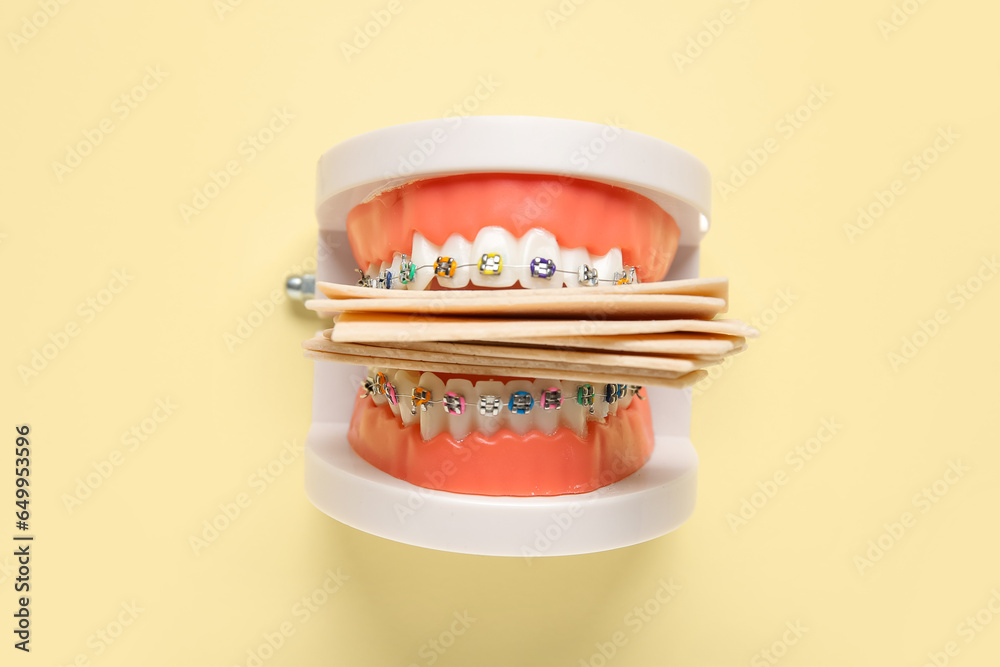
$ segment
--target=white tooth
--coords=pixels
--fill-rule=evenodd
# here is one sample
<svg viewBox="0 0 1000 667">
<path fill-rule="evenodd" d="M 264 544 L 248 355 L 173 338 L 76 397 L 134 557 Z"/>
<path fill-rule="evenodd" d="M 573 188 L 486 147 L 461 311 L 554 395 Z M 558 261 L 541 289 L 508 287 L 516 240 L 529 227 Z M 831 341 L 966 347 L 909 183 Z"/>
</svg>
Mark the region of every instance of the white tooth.
<svg viewBox="0 0 1000 667">
<path fill-rule="evenodd" d="M 476 414 L 478 410 L 477 399 L 473 384 L 468 380 L 453 378 L 446 383 L 445 391 L 454 393 L 464 398 L 466 402 L 465 410 L 461 415 L 447 414 L 448 427 L 453 438 L 459 441 L 472 432 L 475 426 Z"/>
<path fill-rule="evenodd" d="M 368 367 L 368 377 L 371 378 L 373 383 L 374 383 L 378 373 L 381 372 L 386 373 L 386 377 L 391 380 L 392 376 L 384 368 L 372 367 Z M 388 400 L 385 395 L 378 393 L 372 393 L 371 396 L 375 405 L 384 405 Z"/>
<path fill-rule="evenodd" d="M 616 398 L 615 402 L 609 404 L 609 411 L 608 413 L 610 417 L 616 415 L 621 405 L 621 398 Z M 615 390 L 617 394 L 617 386 Z"/>
<path fill-rule="evenodd" d="M 472 244 L 468 263 L 477 265 L 471 272 L 471 280 L 474 285 L 493 287 L 510 287 L 518 280 L 517 272 L 505 267 L 514 265 L 518 262 L 517 249 L 517 239 L 504 228 L 493 226 L 481 228 Z M 481 257 L 488 253 L 495 253 L 500 255 L 503 265 L 501 273 L 494 275 L 486 275 L 481 273 L 478 268 L 478 263 Z"/>
<path fill-rule="evenodd" d="M 419 373 L 412 371 L 401 371 L 396 371 L 393 381 L 399 405 L 399 415 L 404 426 L 418 423 L 420 420 L 420 412 L 418 408 L 416 415 L 412 413 L 412 402 L 411 397 L 413 388 L 419 383 L 420 377 Z"/>
<path fill-rule="evenodd" d="M 517 261 L 517 265 L 525 267 L 516 270 L 521 286 L 528 288 L 542 288 L 561 287 L 563 283 L 562 278 L 564 274 L 556 273 L 550 278 L 535 278 L 531 276 L 530 263 L 536 256 L 552 260 L 557 270 L 562 268 L 562 255 L 558 243 L 553 235 L 546 230 L 538 228 L 531 228 L 520 238 Z"/>
<path fill-rule="evenodd" d="M 459 234 L 452 234 L 441 248 L 440 254 L 454 258 L 458 266 L 455 271 L 454 277 L 450 278 L 438 277 L 438 283 L 443 287 L 456 289 L 467 287 L 473 269 L 463 265 L 473 263 L 470 259 L 472 244 Z"/>
<path fill-rule="evenodd" d="M 578 279 L 578 270 L 584 264 L 593 266 L 590 256 L 586 248 L 580 247 L 581 248 L 563 249 L 561 252 L 563 265 L 558 268 L 569 272 L 557 274 L 561 276 L 564 283 L 567 287 L 577 287 L 582 285 Z M 598 279 L 604 276 L 598 275 Z"/>
<path fill-rule="evenodd" d="M 618 404 L 618 409 L 621 410 L 628 408 L 634 398 L 627 384 L 626 387 L 625 395 L 619 399 Z"/>
<path fill-rule="evenodd" d="M 582 437 L 586 436 L 588 431 L 587 422 L 587 416 L 588 408 L 579 404 L 577 400 L 577 392 L 582 383 L 568 382 L 563 382 L 563 405 L 559 411 L 561 424 L 573 430 L 576 434 Z"/>
<path fill-rule="evenodd" d="M 528 380 L 516 380 L 507 382 L 504 386 L 502 403 L 507 413 L 508 428 L 521 436 L 534 428 L 535 418 L 535 412 L 539 407 L 534 395 L 532 382 Z M 523 391 L 531 395 L 533 404 L 530 410 L 525 414 L 517 414 L 509 409 L 512 393 Z"/>
<path fill-rule="evenodd" d="M 427 410 L 418 409 L 421 433 L 424 440 L 429 440 L 444 431 L 447 425 L 447 416 L 441 404 L 435 401 L 440 401 L 445 391 L 445 383 L 433 373 L 426 372 L 420 375 L 420 386 L 430 391 L 430 398 L 434 403 L 426 406 Z"/>
<path fill-rule="evenodd" d="M 426 267 L 416 269 L 413 281 L 407 284 L 407 288 L 411 290 L 424 290 L 435 276 L 433 267 L 437 257 L 441 254 L 438 247 L 423 237 L 419 232 L 415 232 L 413 236 L 411 259 L 416 267 Z"/>
<path fill-rule="evenodd" d="M 389 368 L 376 367 L 378 368 L 368 368 L 368 377 L 372 378 L 372 383 L 375 383 L 375 378 L 377 378 L 379 373 L 384 373 L 387 382 L 392 382 L 392 376 L 395 371 Z M 385 394 L 373 393 L 372 396 L 372 401 L 374 401 L 375 405 L 384 405 L 389 402 L 389 398 Z"/>
<path fill-rule="evenodd" d="M 536 429 L 546 434 L 552 434 L 559 426 L 559 416 L 561 409 L 544 409 L 543 392 L 551 388 L 562 390 L 562 384 L 559 380 L 537 379 L 532 384 L 532 394 L 535 398 L 535 404 L 532 413 Z"/>
<path fill-rule="evenodd" d="M 406 289 L 406 285 L 400 279 L 400 273 L 401 253 L 394 253 L 392 261 L 388 268 L 392 274 L 392 280 L 391 289 Z"/>
<path fill-rule="evenodd" d="M 606 383 L 593 383 L 595 392 L 594 407 L 593 413 L 590 413 L 588 408 L 587 421 L 593 421 L 604 422 L 609 412 L 609 404 L 605 399 Z"/>
<path fill-rule="evenodd" d="M 597 256 L 593 257 L 593 265 L 598 271 L 598 278 L 602 281 L 613 279 L 616 272 L 621 272 L 623 268 L 622 256 L 620 248 L 612 248 L 606 255 L 599 257 Z M 613 283 L 601 282 L 600 285 L 608 285 Z"/>
<path fill-rule="evenodd" d="M 615 402 L 608 405 L 608 416 L 612 417 L 618 414 L 618 408 L 621 407 L 621 400 L 619 397 Z"/>
<path fill-rule="evenodd" d="M 476 397 L 472 406 L 476 419 L 475 429 L 487 436 L 493 435 L 507 424 L 507 414 L 506 406 L 501 405 L 497 416 L 479 414 L 479 401 L 483 396 L 490 395 L 503 398 L 504 390 L 504 383 L 497 381 L 480 381 L 475 384 Z"/>
<path fill-rule="evenodd" d="M 395 402 L 389 401 L 387 396 L 382 395 L 383 402 L 388 403 L 389 408 L 395 416 L 399 417 L 400 413 L 400 404 L 395 377 L 398 371 L 391 369 L 379 369 L 384 372 L 388 382 L 393 385 L 393 389 L 396 393 L 396 398 Z"/>
<path fill-rule="evenodd" d="M 374 281 L 378 278 L 381 264 L 379 263 L 371 263 L 368 267 L 366 272 L 369 277 Z"/>
</svg>

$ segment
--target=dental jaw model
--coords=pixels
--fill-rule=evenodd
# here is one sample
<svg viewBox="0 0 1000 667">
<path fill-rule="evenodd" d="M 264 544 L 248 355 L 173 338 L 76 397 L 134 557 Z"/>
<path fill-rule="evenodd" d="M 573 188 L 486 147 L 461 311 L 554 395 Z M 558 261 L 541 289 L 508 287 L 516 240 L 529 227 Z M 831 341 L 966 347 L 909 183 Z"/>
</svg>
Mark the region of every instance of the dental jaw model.
<svg viewBox="0 0 1000 667">
<path fill-rule="evenodd" d="M 335 324 L 304 345 L 316 364 L 313 423 L 307 443 L 307 494 L 320 509 L 349 525 L 383 537 L 430 548 L 489 555 L 559 555 L 606 550 L 649 540 L 678 527 L 693 511 L 697 460 L 689 439 L 690 385 L 702 377 L 704 368 L 741 349 L 753 330 L 736 321 L 712 319 L 726 308 L 726 281 L 696 279 L 699 241 L 708 227 L 710 184 L 705 166 L 679 149 L 643 135 L 604 127 L 575 121 L 522 117 L 481 117 L 416 123 L 383 129 L 349 140 L 326 152 L 319 164 L 320 287 L 326 298 L 308 304 Z"/>
</svg>

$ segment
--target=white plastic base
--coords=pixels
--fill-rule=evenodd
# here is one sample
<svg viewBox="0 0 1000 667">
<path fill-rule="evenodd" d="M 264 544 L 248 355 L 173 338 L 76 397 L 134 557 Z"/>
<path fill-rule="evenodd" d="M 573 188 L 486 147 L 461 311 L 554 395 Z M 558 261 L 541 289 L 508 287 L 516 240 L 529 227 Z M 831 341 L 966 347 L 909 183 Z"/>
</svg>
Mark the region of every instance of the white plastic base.
<svg viewBox="0 0 1000 667">
<path fill-rule="evenodd" d="M 694 511 L 698 458 L 688 438 L 658 436 L 652 457 L 644 467 L 624 480 L 590 493 L 549 497 L 498 497 L 458 494 L 424 489 L 390 476 L 364 461 L 350 447 L 346 438 L 347 424 L 315 421 L 308 436 L 305 463 L 306 491 L 311 501 L 323 512 L 347 525 L 384 538 L 421 547 L 460 553 L 496 556 L 559 556 L 598 552 L 637 544 L 663 535 L 679 527 Z"/>
</svg>

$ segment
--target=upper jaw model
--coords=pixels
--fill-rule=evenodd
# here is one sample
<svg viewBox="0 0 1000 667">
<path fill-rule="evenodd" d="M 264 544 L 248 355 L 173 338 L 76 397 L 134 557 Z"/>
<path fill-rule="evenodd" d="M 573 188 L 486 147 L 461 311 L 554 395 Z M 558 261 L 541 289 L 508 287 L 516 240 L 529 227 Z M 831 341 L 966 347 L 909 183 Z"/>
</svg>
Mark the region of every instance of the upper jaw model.
<svg viewBox="0 0 1000 667">
<path fill-rule="evenodd" d="M 489 373 L 452 372 L 399 355 L 410 363 L 384 361 L 353 367 L 317 363 L 313 424 L 307 444 L 307 491 L 315 504 L 341 521 L 375 534 L 413 544 L 469 553 L 522 556 L 527 548 L 546 555 L 590 552 L 642 542 L 677 528 L 693 509 L 697 460 L 688 438 L 690 394 L 686 389 L 638 385 L 623 367 L 620 374 L 528 376 L 523 372 Z M 427 121 L 373 131 L 332 148 L 320 161 L 317 208 L 320 225 L 319 281 L 343 285 L 355 283 L 372 295 L 426 296 L 432 317 L 434 300 L 472 290 L 501 302 L 513 290 L 548 290 L 549 295 L 601 293 L 664 280 L 697 278 L 698 243 L 708 228 L 710 181 L 706 168 L 689 154 L 658 140 L 623 130 L 593 163 L 574 167 L 573 151 L 601 140 L 604 125 L 525 116 L 468 118 L 456 127 L 445 121 Z M 536 537 L 559 512 L 571 512 L 573 527 L 540 551 Z M 436 151 L 422 156 L 419 167 L 402 177 L 391 171 L 416 146 L 427 145 L 425 137 L 435 137 Z M 407 326 L 418 326 L 419 316 L 385 320 L 405 340 Z M 510 327 L 502 311 L 480 320 L 485 327 Z M 597 307 L 588 320 L 604 319 Z M 710 331 L 695 326 L 677 331 Z"/>
<path fill-rule="evenodd" d="M 347 221 L 348 236 L 356 262 L 372 277 L 392 276 L 390 288 L 426 290 L 434 280 L 439 288 L 508 287 L 545 288 L 588 285 L 586 267 L 595 271 L 598 284 L 630 279 L 622 273 L 625 266 L 635 268 L 639 280 L 650 282 L 665 275 L 678 246 L 679 230 L 673 218 L 651 200 L 629 190 L 583 179 L 527 174 L 470 174 L 414 181 L 380 194 L 350 211 Z"/>
</svg>

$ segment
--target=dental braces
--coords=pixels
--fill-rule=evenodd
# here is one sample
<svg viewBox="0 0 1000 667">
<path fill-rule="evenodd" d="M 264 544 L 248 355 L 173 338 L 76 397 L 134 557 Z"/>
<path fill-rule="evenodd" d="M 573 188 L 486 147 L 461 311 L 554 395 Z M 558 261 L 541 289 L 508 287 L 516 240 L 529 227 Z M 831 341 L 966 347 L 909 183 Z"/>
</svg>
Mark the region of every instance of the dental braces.
<svg viewBox="0 0 1000 667">
<path fill-rule="evenodd" d="M 593 384 L 583 383 L 577 387 L 575 399 L 578 404 L 589 408 L 589 413 L 594 415 L 596 398 L 600 397 L 609 405 L 629 395 L 635 396 L 642 400 L 646 398 L 640 394 L 642 385 L 607 383 L 599 395 Z M 430 390 L 416 385 L 409 394 L 411 415 L 416 415 L 418 407 L 424 413 L 433 405 L 441 404 L 447 414 L 462 415 L 469 406 L 464 396 L 455 392 L 445 392 L 441 399 L 434 400 Z M 479 414 L 486 416 L 497 416 L 504 406 L 513 414 L 527 414 L 535 407 L 536 399 L 528 391 L 514 391 L 505 405 L 500 395 L 481 395 L 477 403 Z M 400 398 L 394 386 L 382 372 L 377 372 L 374 377 L 366 377 L 363 382 L 364 397 L 383 394 L 391 405 L 397 405 Z M 537 402 L 543 410 L 560 410 L 564 400 L 561 388 L 551 387 L 542 391 Z"/>
<path fill-rule="evenodd" d="M 433 264 L 416 266 L 405 253 L 401 255 L 399 270 L 395 276 L 389 269 L 382 270 L 377 277 L 370 276 L 360 269 L 356 269 L 361 276 L 357 285 L 382 289 L 391 289 L 394 279 L 405 285 L 413 281 L 418 270 L 432 269 L 436 277 L 453 278 L 458 268 L 477 268 L 482 275 L 499 275 L 504 269 L 503 257 L 498 253 L 484 253 L 476 263 L 458 265 L 454 258 L 446 256 L 438 256 Z M 507 266 L 508 269 L 528 269 L 532 277 L 549 280 L 557 273 L 575 275 L 582 286 L 595 286 L 601 283 L 620 285 L 632 284 L 638 282 L 635 266 L 624 266 L 622 271 L 614 271 L 612 278 L 599 278 L 597 268 L 584 263 L 575 271 L 557 268 L 553 260 L 539 256 L 532 259 L 528 265 Z"/>
</svg>

